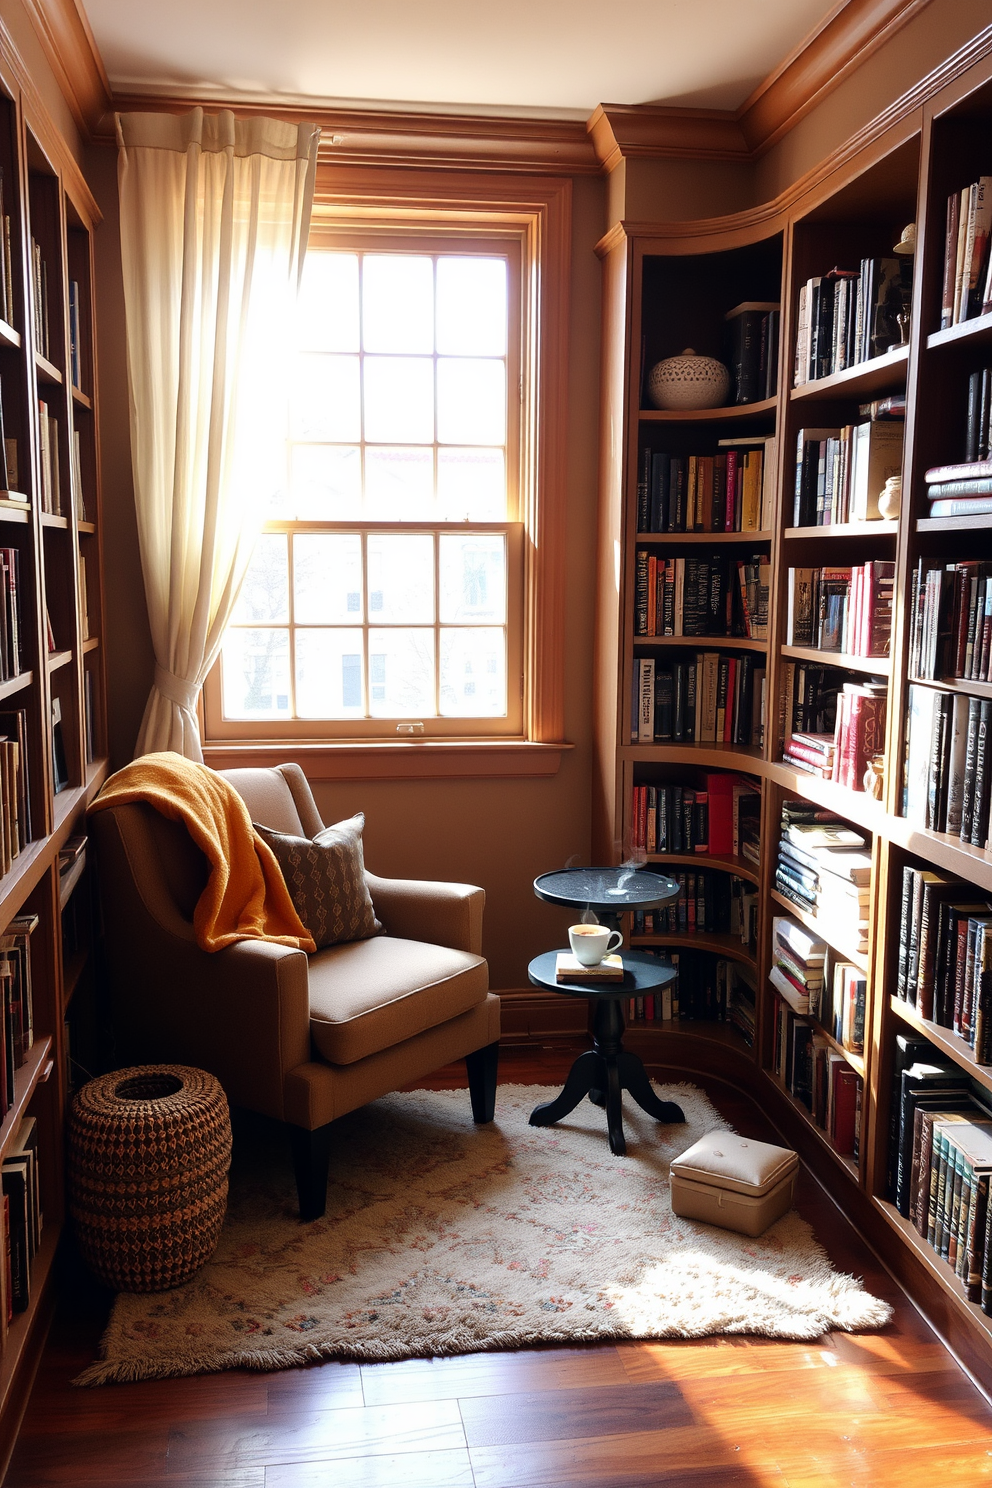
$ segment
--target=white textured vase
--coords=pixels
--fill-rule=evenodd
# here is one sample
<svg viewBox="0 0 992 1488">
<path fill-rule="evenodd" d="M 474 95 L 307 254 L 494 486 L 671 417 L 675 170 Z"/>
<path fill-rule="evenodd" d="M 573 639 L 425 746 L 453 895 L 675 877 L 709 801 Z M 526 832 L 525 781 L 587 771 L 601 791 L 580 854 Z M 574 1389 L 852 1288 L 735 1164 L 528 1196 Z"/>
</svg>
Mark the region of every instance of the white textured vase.
<svg viewBox="0 0 992 1488">
<path fill-rule="evenodd" d="M 681 355 L 665 359 L 656 364 L 649 373 L 647 387 L 648 396 L 656 408 L 664 410 L 702 410 L 723 405 L 729 392 L 730 374 L 726 366 L 714 358 L 697 355 L 692 348 L 687 348 Z"/>
</svg>

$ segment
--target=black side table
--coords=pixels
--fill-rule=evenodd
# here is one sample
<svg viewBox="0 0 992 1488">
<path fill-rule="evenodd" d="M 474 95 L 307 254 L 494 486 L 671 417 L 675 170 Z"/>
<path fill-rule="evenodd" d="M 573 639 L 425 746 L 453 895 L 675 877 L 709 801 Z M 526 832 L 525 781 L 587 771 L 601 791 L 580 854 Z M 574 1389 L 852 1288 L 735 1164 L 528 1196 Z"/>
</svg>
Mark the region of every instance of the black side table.
<svg viewBox="0 0 992 1488">
<path fill-rule="evenodd" d="M 626 1089 L 643 1110 L 662 1123 L 682 1123 L 686 1119 L 679 1105 L 657 1099 L 639 1056 L 623 1048 L 622 1037 L 625 1026 L 622 1003 L 625 999 L 667 986 L 676 978 L 677 969 L 643 953 L 627 951 L 623 953 L 624 979 L 613 983 L 561 982 L 556 981 L 556 952 L 552 951 L 536 957 L 527 968 L 531 983 L 570 996 L 587 996 L 594 1004 L 593 1048 L 576 1058 L 561 1093 L 553 1101 L 536 1106 L 528 1121 L 535 1126 L 549 1126 L 567 1116 L 587 1094 L 592 1102 L 606 1108 L 610 1148 L 615 1155 L 625 1155 L 626 1147 L 622 1122 L 622 1091 Z"/>
</svg>

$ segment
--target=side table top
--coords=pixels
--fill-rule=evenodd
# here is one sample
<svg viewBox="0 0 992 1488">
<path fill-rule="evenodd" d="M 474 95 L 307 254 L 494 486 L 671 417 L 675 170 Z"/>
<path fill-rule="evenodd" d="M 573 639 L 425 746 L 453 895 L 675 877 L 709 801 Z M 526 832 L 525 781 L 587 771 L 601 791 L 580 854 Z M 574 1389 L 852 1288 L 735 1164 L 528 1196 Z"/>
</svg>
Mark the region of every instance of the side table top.
<svg viewBox="0 0 992 1488">
<path fill-rule="evenodd" d="M 657 957 L 641 952 L 626 950 L 620 951 L 624 967 L 623 981 L 601 982 L 557 982 L 556 977 L 556 963 L 558 954 L 569 953 L 565 946 L 561 951 L 548 951 L 534 958 L 528 966 L 528 974 L 531 984 L 568 995 L 593 998 L 626 997 L 656 990 L 670 984 L 678 975 L 677 967 L 661 962 Z"/>
<path fill-rule="evenodd" d="M 621 866 L 560 869 L 540 875 L 534 882 L 534 893 L 542 900 L 570 907 L 604 911 L 615 915 L 634 908 L 652 908 L 678 896 L 679 887 L 672 879 L 652 871 Z"/>
</svg>

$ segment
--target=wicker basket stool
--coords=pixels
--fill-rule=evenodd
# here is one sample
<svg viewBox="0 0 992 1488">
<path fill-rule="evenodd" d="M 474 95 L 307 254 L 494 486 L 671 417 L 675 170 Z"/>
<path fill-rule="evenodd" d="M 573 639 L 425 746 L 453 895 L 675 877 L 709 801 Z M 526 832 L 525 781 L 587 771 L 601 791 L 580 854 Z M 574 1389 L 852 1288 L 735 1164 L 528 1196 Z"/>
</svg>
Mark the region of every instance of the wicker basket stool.
<svg viewBox="0 0 992 1488">
<path fill-rule="evenodd" d="M 68 1154 L 70 1208 L 83 1257 L 100 1280 L 116 1290 L 141 1293 L 165 1290 L 183 1283 L 207 1261 L 217 1243 L 226 1211 L 232 1130 L 226 1098 L 218 1079 L 202 1070 L 176 1065 L 150 1065 L 121 1070 L 90 1081 L 76 1093 L 70 1112 Z"/>
</svg>

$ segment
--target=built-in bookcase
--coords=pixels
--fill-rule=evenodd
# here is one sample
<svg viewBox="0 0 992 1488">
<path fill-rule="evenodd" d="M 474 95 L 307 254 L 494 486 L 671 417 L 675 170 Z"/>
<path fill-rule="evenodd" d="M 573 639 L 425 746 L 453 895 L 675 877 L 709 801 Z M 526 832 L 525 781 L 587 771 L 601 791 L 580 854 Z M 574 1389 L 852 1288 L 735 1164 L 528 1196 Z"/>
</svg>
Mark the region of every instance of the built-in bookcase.
<svg viewBox="0 0 992 1488">
<path fill-rule="evenodd" d="M 961 1029 L 946 1025 L 949 990 L 939 1015 L 900 991 L 903 889 L 911 870 L 960 880 L 960 901 L 992 904 L 992 851 L 904 815 L 911 686 L 988 701 L 992 684 L 940 671 L 928 681 L 910 672 L 911 606 L 917 567 L 992 561 L 992 513 L 935 519 L 927 497 L 926 471 L 965 460 L 970 378 L 992 364 L 992 313 L 941 329 L 948 196 L 992 171 L 992 60 L 984 59 L 925 101 L 920 111 L 843 152 L 790 201 L 715 221 L 613 229 L 601 244 L 608 329 L 604 338 L 604 429 L 621 427 L 625 438 L 605 454 L 601 500 L 595 825 L 597 856 L 616 862 L 637 851 L 637 788 L 677 779 L 690 787 L 715 769 L 747 775 L 762 789 L 761 864 L 719 864 L 751 877 L 757 892 L 759 937 L 751 959 L 757 991 L 754 1047 L 726 1023 L 636 1021 L 628 1035 L 648 1060 L 672 1068 L 722 1073 L 749 1087 L 974 1370 L 992 1384 L 992 1319 L 964 1291 L 961 1279 L 893 1201 L 893 1100 L 900 1088 L 899 1064 L 912 1039 L 921 1040 L 987 1103 L 992 1097 L 992 1070 Z M 766 529 L 749 534 L 644 532 L 644 449 L 667 447 L 677 454 L 699 453 L 732 434 L 777 435 L 773 497 Z M 760 746 L 637 736 L 637 704 L 643 657 L 666 666 L 687 649 L 739 654 L 742 645 L 754 648 L 766 667 L 764 735 Z M 860 1080 L 857 1151 L 842 1151 L 781 1069 L 782 1001 L 768 975 L 777 962 L 772 920 L 788 915 L 825 948 L 826 965 L 844 964 L 843 985 L 853 998 L 849 1025 L 826 1003 L 809 1016 L 816 1047 L 848 1088 Z M 644 555 L 718 555 L 745 542 L 768 556 L 770 583 L 767 641 L 713 636 L 690 641 L 642 634 Z M 645 376 L 655 361 L 688 347 L 727 360 L 720 332 L 727 311 L 742 301 L 781 301 L 780 366 L 775 396 L 753 405 L 679 415 L 645 408 Z M 883 419 L 900 422 L 903 494 L 900 514 L 827 521 L 814 513 L 797 522 L 796 483 L 802 430 L 840 480 L 850 428 Z M 860 356 L 795 372 L 803 359 L 807 286 L 837 269 L 849 281 L 878 272 L 864 261 L 898 259 L 908 288 L 896 337 Z M 836 917 L 789 898 L 776 878 L 783 806 L 804 802 L 848 825 L 863 839 L 868 882 L 857 894 L 857 936 Z M 881 656 L 789 642 L 790 570 L 843 573 L 870 564 L 883 569 L 892 594 L 891 638 Z M 790 693 L 799 668 L 822 669 L 830 685 L 846 687 L 853 750 L 878 737 L 867 779 L 852 767 L 844 786 L 830 776 L 830 740 L 797 745 Z M 859 691 L 885 697 L 884 733 L 861 733 Z M 700 942 L 685 934 L 632 938 L 682 956 Z M 680 859 L 653 854 L 649 865 L 670 872 Z M 905 255 L 905 228 L 917 227 L 916 255 Z M 900 443 L 890 425 L 878 449 Z M 801 748 L 820 765 L 802 769 Z"/>
<path fill-rule="evenodd" d="M 0 1464 L 6 1462 L 51 1307 L 53 1265 L 65 1217 L 63 1150 L 65 1106 L 73 1068 L 67 1056 L 67 1028 L 74 1020 L 92 1024 L 92 948 L 84 933 L 88 884 L 85 850 L 65 846 L 85 833 L 85 810 L 106 774 L 102 634 L 99 462 L 96 433 L 92 234 L 99 215 L 77 168 L 64 152 L 49 120 L 26 112 L 18 91 L 0 72 L 0 406 L 3 428 L 0 492 L 0 1039 L 0 1171 L 10 1173 L 6 1224 L 15 1255 L 9 1270 L 0 1265 Z M 27 1176 L 44 1220 L 26 1243 L 16 1230 L 23 1205 L 16 1186 Z M 18 1159 L 17 1148 L 30 1138 L 32 1154 Z"/>
</svg>

